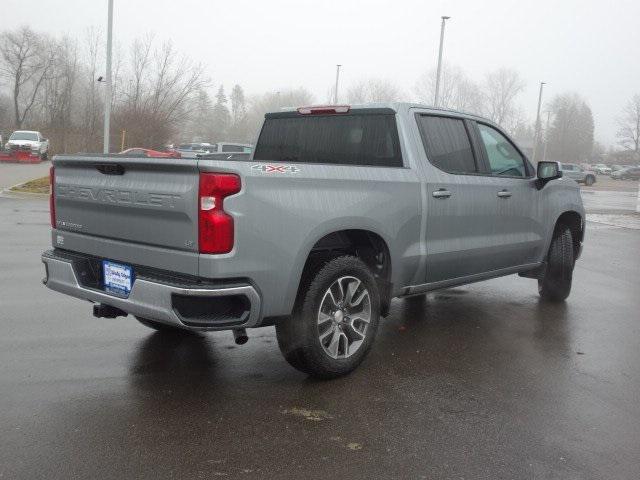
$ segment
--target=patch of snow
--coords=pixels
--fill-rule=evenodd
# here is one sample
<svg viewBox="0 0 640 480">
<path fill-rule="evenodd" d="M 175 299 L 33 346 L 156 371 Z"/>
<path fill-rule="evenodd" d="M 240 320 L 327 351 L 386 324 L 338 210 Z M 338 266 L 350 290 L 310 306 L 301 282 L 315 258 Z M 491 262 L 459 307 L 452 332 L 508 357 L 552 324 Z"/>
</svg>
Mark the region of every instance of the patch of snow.
<svg viewBox="0 0 640 480">
<path fill-rule="evenodd" d="M 640 215 L 631 213 L 632 214 L 587 214 L 586 219 L 587 221 L 616 227 L 634 229 L 640 230 Z"/>
</svg>

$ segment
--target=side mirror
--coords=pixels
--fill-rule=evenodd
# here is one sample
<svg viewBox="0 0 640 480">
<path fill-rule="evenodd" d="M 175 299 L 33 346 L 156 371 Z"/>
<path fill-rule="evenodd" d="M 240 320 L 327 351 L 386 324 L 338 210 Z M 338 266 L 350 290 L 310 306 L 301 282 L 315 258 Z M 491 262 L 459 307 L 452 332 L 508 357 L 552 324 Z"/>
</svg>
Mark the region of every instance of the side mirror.
<svg viewBox="0 0 640 480">
<path fill-rule="evenodd" d="M 559 162 L 553 161 L 542 161 L 537 164 L 537 183 L 539 189 L 543 188 L 549 181 L 561 178 L 563 174 L 560 168 Z"/>
</svg>

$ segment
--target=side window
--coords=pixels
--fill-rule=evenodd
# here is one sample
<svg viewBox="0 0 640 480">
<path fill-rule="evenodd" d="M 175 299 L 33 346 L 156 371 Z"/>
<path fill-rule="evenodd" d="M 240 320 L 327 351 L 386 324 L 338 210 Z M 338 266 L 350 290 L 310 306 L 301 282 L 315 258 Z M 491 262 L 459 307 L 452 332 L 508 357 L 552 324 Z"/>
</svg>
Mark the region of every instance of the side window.
<svg viewBox="0 0 640 480">
<path fill-rule="evenodd" d="M 478 127 L 483 146 L 484 145 L 492 175 L 514 176 L 525 177 L 526 173 L 525 160 L 508 139 L 501 133 L 490 126 L 478 123 Z"/>
<path fill-rule="evenodd" d="M 467 130 L 462 119 L 437 116 L 421 115 L 418 119 L 418 124 L 428 159 L 431 164 L 444 171 L 451 173 L 477 173 L 478 171 Z"/>
</svg>

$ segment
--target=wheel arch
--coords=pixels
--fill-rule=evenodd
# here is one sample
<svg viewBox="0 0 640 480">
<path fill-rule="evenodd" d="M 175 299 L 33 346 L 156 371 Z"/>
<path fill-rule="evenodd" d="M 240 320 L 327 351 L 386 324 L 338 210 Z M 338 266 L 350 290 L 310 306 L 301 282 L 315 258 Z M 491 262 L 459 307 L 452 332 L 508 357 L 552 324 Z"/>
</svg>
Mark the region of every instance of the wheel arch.
<svg viewBox="0 0 640 480">
<path fill-rule="evenodd" d="M 290 288 L 295 294 L 293 301 L 298 297 L 300 291 L 308 283 L 310 274 L 323 264 L 335 257 L 348 254 L 361 259 L 371 270 L 378 283 L 381 301 L 381 314 L 386 315 L 388 311 L 392 289 L 392 255 L 389 247 L 389 243 L 384 237 L 380 229 L 363 226 L 359 228 L 346 228 L 326 229 L 311 238 L 297 263 L 299 269 L 293 279 L 295 283 Z"/>
<path fill-rule="evenodd" d="M 553 235 L 560 226 L 565 226 L 570 229 L 572 236 L 574 255 L 575 260 L 579 257 L 582 243 L 584 239 L 584 218 L 580 213 L 574 210 L 563 211 L 557 218 L 553 230 Z"/>
</svg>

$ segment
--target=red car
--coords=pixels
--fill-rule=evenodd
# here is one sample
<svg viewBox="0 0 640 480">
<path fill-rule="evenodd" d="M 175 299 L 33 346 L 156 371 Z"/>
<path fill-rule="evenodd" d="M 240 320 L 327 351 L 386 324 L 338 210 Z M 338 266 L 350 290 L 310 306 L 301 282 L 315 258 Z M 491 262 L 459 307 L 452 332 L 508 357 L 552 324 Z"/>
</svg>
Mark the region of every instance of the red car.
<svg viewBox="0 0 640 480">
<path fill-rule="evenodd" d="M 119 153 L 120 155 L 137 156 L 141 156 L 153 158 L 181 158 L 181 154 L 176 151 L 170 151 L 164 152 L 143 148 L 136 148 L 127 149 Z"/>
</svg>

